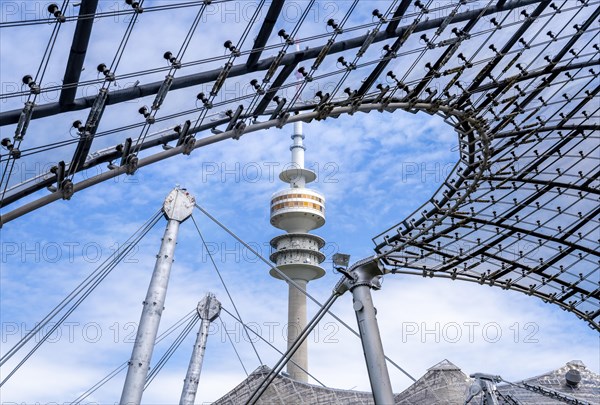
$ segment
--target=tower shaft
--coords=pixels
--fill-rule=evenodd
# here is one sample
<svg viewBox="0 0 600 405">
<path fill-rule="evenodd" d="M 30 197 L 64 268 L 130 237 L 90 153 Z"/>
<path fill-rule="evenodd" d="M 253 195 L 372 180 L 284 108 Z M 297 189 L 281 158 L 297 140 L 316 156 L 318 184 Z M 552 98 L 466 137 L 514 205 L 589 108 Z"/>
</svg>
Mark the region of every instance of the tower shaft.
<svg viewBox="0 0 600 405">
<path fill-rule="evenodd" d="M 292 285 L 289 285 L 288 314 L 287 337 L 288 349 L 292 346 L 307 324 L 307 301 L 305 293 L 307 284 L 306 280 L 295 279 L 296 284 L 303 289 L 301 291 Z M 309 380 L 305 370 L 308 370 L 308 347 L 306 339 L 292 357 L 290 362 L 287 363 L 287 371 L 291 378 L 299 381 L 306 382 Z"/>
</svg>

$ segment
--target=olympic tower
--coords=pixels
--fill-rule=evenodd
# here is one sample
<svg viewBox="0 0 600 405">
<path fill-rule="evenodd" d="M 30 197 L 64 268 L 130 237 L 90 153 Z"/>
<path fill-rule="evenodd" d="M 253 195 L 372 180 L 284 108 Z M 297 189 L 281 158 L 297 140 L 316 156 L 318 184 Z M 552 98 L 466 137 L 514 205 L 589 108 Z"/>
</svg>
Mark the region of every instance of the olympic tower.
<svg viewBox="0 0 600 405">
<path fill-rule="evenodd" d="M 290 188 L 275 193 L 271 200 L 270 222 L 275 227 L 286 231 L 287 233 L 273 238 L 270 243 L 273 249 L 270 258 L 281 272 L 294 281 L 296 285 L 301 287 L 302 291 L 289 283 L 287 338 L 288 347 L 292 345 L 307 323 L 306 297 L 304 293 L 308 282 L 323 276 L 325 272 L 320 265 L 326 257 L 320 250 L 326 242 L 320 237 L 307 232 L 322 227 L 325 222 L 325 199 L 323 195 L 305 186 L 316 179 L 316 174 L 304 167 L 304 155 L 305 149 L 303 142 L 302 123 L 297 121 L 294 125 L 293 142 L 291 147 L 292 159 L 291 165 L 279 175 L 280 180 L 290 184 Z M 307 342 L 305 341 L 296 352 L 287 366 L 287 371 L 291 378 L 304 382 L 308 381 L 307 369 L 308 365 Z M 273 268 L 269 274 L 278 279 L 284 279 Z"/>
</svg>

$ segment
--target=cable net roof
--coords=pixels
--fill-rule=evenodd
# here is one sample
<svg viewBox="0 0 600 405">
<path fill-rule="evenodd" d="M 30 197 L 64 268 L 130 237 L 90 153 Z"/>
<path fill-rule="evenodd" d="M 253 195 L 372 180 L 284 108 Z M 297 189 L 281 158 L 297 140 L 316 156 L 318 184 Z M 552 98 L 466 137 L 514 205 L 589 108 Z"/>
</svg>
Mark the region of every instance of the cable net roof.
<svg viewBox="0 0 600 405">
<path fill-rule="evenodd" d="M 29 12 L 6 13 L 1 23 L 3 75 L 18 74 L 18 86 L 3 86 L 0 113 L 3 223 L 90 186 L 208 144 L 300 120 L 321 120 L 359 112 L 400 110 L 441 116 L 459 135 L 459 162 L 438 191 L 417 211 L 374 238 L 376 252 L 390 272 L 466 280 L 523 292 L 558 305 L 599 329 L 599 162 L 598 101 L 600 65 L 598 39 L 600 2 L 591 0 L 419 0 L 322 2 L 244 1 L 127 1 L 109 9 L 101 1 L 87 0 L 72 4 L 67 0 Z M 44 158 L 55 163 L 31 175 L 14 174 L 20 163 Z M 126 110 L 130 119 L 115 119 Z M 90 177 L 93 168 L 103 168 Z"/>
</svg>

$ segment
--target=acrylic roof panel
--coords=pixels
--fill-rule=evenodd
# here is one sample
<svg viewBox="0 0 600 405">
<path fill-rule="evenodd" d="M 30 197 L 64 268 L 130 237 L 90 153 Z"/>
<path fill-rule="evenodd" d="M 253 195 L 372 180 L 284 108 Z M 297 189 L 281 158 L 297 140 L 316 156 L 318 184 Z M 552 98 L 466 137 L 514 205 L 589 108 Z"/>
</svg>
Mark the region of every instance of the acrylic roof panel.
<svg viewBox="0 0 600 405">
<path fill-rule="evenodd" d="M 3 224 L 21 215 L 100 182 L 211 143 L 298 120 L 321 120 L 358 112 L 401 110 L 440 115 L 458 133 L 459 161 L 440 189 L 416 212 L 374 238 L 376 252 L 391 272 L 465 280 L 519 291 L 558 305 L 599 328 L 599 161 L 598 102 L 600 62 L 598 40 L 600 2 L 591 0 L 510 0 L 291 2 L 278 1 L 249 3 L 241 1 L 149 1 L 113 3 L 83 0 L 78 5 L 65 1 L 50 10 L 38 5 L 27 12 L 4 12 L 1 23 L 3 83 L 2 108 L 0 116 Z M 56 163 L 30 174 L 14 169 L 43 158 Z M 123 111 L 130 111 L 129 120 L 117 119 Z M 102 167 L 96 176 L 89 176 L 89 169 Z"/>
</svg>

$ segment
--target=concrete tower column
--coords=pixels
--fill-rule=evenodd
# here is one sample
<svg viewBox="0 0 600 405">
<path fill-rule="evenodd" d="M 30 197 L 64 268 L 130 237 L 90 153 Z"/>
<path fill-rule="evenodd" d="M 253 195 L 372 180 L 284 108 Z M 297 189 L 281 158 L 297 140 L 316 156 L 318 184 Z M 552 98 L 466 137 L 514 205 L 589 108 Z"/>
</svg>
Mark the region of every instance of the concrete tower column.
<svg viewBox="0 0 600 405">
<path fill-rule="evenodd" d="M 291 347 L 303 330 L 307 323 L 307 302 L 306 297 L 302 292 L 292 285 L 289 285 L 288 320 L 288 330 L 287 337 L 288 349 Z M 307 344 L 302 344 L 294 354 L 291 359 L 292 361 L 288 362 L 287 371 L 291 378 L 300 381 L 307 381 L 307 376 L 304 370 L 308 370 L 308 349 Z M 294 281 L 306 292 L 307 280 L 295 279 Z"/>
</svg>

